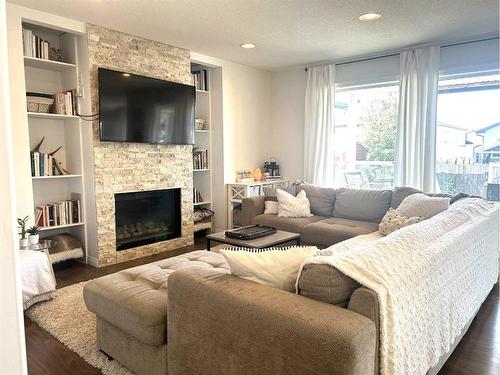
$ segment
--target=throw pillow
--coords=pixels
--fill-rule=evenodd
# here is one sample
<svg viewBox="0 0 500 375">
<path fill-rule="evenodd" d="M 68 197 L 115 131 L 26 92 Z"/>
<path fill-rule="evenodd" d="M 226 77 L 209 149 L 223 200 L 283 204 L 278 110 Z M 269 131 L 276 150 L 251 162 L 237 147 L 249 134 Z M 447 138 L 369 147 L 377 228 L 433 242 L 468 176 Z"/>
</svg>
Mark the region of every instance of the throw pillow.
<svg viewBox="0 0 500 375">
<path fill-rule="evenodd" d="M 381 223 L 379 225 L 379 233 L 383 235 L 387 235 L 403 227 L 414 224 L 421 221 L 423 219 L 419 216 L 411 217 L 407 217 L 403 215 L 393 208 L 389 208 L 388 212 L 384 216 Z"/>
<path fill-rule="evenodd" d="M 313 216 L 310 211 L 310 204 L 308 199 L 304 190 L 301 190 L 295 197 L 289 193 L 280 189 L 277 189 L 277 197 L 279 205 L 278 217 L 308 217 Z"/>
<path fill-rule="evenodd" d="M 450 202 L 450 198 L 436 197 L 430 197 L 425 194 L 417 193 L 409 196 L 402 201 L 397 210 L 402 216 L 411 217 L 420 216 L 423 220 L 430 218 L 439 213 L 448 209 Z"/>
<path fill-rule="evenodd" d="M 292 292 L 295 292 L 295 287 L 296 281 L 300 268 L 306 259 L 315 255 L 318 250 L 316 247 L 292 247 L 288 248 L 253 249 L 239 248 L 220 249 L 220 252 L 225 258 L 231 269 L 231 274 L 251 281 Z"/>
<path fill-rule="evenodd" d="M 264 202 L 265 203 L 265 207 L 264 214 L 273 214 L 277 215 L 278 213 L 278 211 L 279 203 L 276 201 L 269 200 Z"/>
<path fill-rule="evenodd" d="M 276 197 L 277 195 L 277 190 L 279 189 L 287 192 L 293 195 L 294 197 L 297 193 L 297 186 L 299 185 L 293 184 L 292 185 L 285 187 L 276 188 L 272 186 L 264 186 L 263 189 L 262 188 L 265 197 Z"/>
</svg>

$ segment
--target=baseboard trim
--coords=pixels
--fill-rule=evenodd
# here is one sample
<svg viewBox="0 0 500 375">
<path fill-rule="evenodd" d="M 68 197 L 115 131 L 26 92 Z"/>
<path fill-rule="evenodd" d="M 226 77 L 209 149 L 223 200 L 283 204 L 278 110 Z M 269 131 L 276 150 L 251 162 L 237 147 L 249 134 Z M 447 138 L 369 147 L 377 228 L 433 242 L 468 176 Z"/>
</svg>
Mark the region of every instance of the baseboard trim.
<svg viewBox="0 0 500 375">
<path fill-rule="evenodd" d="M 88 264 L 94 267 L 98 267 L 98 259 L 94 257 L 90 256 L 88 256 L 87 259 L 87 264 Z"/>
</svg>

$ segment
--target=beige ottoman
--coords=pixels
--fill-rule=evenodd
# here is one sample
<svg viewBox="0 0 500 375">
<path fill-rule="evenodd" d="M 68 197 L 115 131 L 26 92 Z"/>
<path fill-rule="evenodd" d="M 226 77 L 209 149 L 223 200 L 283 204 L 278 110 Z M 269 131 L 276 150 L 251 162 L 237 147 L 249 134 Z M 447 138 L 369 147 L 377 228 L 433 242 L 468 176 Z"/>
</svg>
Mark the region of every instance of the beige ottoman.
<svg viewBox="0 0 500 375">
<path fill-rule="evenodd" d="M 86 284 L 83 294 L 87 308 L 97 316 L 97 345 L 99 349 L 123 365 L 139 375 L 167 374 L 167 286 L 169 276 L 172 272 L 190 267 L 200 267 L 214 269 L 223 273 L 230 273 L 230 269 L 221 254 L 201 250 L 125 270 L 90 281 Z"/>
</svg>

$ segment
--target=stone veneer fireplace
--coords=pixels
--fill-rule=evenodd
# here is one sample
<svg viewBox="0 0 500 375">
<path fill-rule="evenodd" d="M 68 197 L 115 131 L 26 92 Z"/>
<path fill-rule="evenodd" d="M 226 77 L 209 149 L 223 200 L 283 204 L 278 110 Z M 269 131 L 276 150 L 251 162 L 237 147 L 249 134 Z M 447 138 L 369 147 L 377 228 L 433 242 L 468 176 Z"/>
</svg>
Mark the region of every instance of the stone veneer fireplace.
<svg viewBox="0 0 500 375">
<path fill-rule="evenodd" d="M 116 250 L 120 251 L 140 246 L 181 237 L 181 192 L 179 188 L 153 191 L 122 193 L 115 194 L 115 216 Z"/>
<path fill-rule="evenodd" d="M 156 145 L 136 143 L 101 142 L 99 138 L 99 120 L 93 121 L 93 138 L 97 242 L 97 263 L 99 267 L 175 249 L 193 244 L 193 214 L 192 192 L 193 186 L 192 163 L 192 145 Z M 190 51 L 89 24 L 87 25 L 90 79 L 91 113 L 99 113 L 97 68 L 102 67 L 145 76 L 187 84 L 191 84 Z M 117 227 L 115 215 L 115 194 L 126 192 L 156 191 L 176 188 L 180 193 L 180 236 L 117 251 Z"/>
</svg>

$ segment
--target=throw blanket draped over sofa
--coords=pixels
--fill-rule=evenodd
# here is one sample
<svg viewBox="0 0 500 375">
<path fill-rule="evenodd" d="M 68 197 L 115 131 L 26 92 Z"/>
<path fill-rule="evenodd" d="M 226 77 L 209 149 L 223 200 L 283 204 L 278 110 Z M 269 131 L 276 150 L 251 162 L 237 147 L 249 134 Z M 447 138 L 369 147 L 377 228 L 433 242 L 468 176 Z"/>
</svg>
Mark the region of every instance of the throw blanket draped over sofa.
<svg viewBox="0 0 500 375">
<path fill-rule="evenodd" d="M 436 365 L 441 355 L 449 351 L 454 340 L 473 317 L 497 280 L 498 274 L 499 239 L 499 211 L 492 204 L 480 199 L 462 199 L 447 210 L 427 220 L 399 230 L 381 239 L 364 243 L 357 241 L 346 241 L 322 251 L 322 256 L 311 258 L 305 264 L 329 264 L 353 279 L 376 292 L 380 303 L 380 374 L 425 374 L 428 369 Z"/>
</svg>

